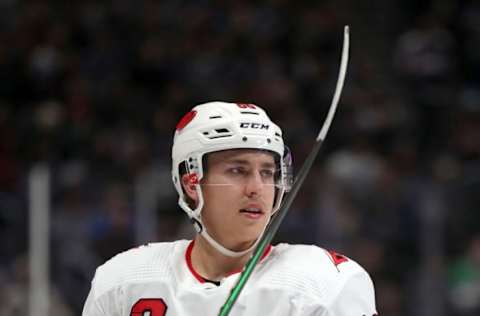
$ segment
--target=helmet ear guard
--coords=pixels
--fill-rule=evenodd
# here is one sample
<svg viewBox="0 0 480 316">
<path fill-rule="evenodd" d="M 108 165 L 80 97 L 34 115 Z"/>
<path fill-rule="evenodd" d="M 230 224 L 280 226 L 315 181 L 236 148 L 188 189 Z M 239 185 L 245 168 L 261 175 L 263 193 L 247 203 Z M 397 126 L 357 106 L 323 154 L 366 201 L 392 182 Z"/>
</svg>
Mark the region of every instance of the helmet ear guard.
<svg viewBox="0 0 480 316">
<path fill-rule="evenodd" d="M 280 174 L 275 180 L 275 199 L 272 208 L 272 215 L 279 209 L 284 195 L 290 188 L 293 181 L 291 153 L 283 142 L 281 129 L 271 121 L 263 109 L 253 104 L 242 104 L 219 102 L 209 102 L 195 107 L 183 117 L 177 125 L 172 150 L 172 178 L 179 197 L 178 204 L 185 211 L 192 222 L 197 232 L 203 236 L 214 247 L 223 254 L 232 257 L 240 256 L 252 250 L 257 244 L 242 252 L 235 252 L 225 248 L 217 242 L 209 235 L 202 222 L 201 213 L 204 203 L 203 195 L 200 181 L 203 177 L 207 154 L 220 151 L 235 149 L 256 149 L 273 153 Z M 192 201 L 186 193 L 182 183 L 185 174 L 188 178 L 188 185 L 193 185 L 198 197 L 197 201 Z"/>
<path fill-rule="evenodd" d="M 198 158 L 192 155 L 179 163 L 177 168 L 177 173 L 173 172 L 173 181 L 179 197 L 178 204 L 187 214 L 190 219 L 200 223 L 201 224 L 200 214 L 204 204 L 202 190 L 200 184 L 200 179 L 203 178 L 203 168 L 202 163 L 198 164 Z M 183 179 L 186 175 L 187 180 L 185 185 L 192 185 L 197 193 L 197 201 L 192 200 L 185 191 Z M 193 225 L 197 228 L 198 225 Z M 198 231 L 202 229 L 195 229 Z"/>
</svg>

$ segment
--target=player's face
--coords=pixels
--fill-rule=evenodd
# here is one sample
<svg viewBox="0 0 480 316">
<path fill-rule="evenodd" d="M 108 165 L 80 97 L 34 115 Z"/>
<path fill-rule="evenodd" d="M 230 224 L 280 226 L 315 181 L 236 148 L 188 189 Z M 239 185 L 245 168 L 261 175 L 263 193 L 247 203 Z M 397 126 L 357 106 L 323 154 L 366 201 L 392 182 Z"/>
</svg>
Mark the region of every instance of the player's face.
<svg viewBox="0 0 480 316">
<path fill-rule="evenodd" d="M 202 219 L 212 237 L 231 250 L 240 251 L 249 247 L 259 236 L 269 219 L 272 211 L 275 191 L 274 182 L 276 168 L 273 155 L 265 151 L 242 149 L 238 150 L 229 150 L 210 154 L 207 159 L 207 172 L 201 182 L 204 199 L 204 206 L 202 212 Z"/>
</svg>

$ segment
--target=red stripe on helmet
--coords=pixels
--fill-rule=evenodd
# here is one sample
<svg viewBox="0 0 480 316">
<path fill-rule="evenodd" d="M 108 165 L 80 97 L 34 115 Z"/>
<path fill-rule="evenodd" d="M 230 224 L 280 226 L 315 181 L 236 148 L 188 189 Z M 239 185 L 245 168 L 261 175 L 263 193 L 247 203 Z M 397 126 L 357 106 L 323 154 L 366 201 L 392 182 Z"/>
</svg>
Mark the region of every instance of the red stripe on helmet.
<svg viewBox="0 0 480 316">
<path fill-rule="evenodd" d="M 191 111 L 187 113 L 181 118 L 176 127 L 176 130 L 179 131 L 181 130 L 189 124 L 193 119 L 196 116 L 197 112 L 195 111 Z"/>
</svg>

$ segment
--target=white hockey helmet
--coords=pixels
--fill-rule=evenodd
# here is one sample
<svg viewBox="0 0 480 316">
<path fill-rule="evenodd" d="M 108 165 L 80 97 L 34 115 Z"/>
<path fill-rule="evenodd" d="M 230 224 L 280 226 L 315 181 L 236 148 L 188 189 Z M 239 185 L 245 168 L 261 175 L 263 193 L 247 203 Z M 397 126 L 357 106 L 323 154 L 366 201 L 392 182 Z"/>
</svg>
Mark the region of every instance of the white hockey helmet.
<svg viewBox="0 0 480 316">
<path fill-rule="evenodd" d="M 265 150 L 273 153 L 279 165 L 279 175 L 276 180 L 276 191 L 272 214 L 278 210 L 285 192 L 289 190 L 292 181 L 291 162 L 290 152 L 284 144 L 281 129 L 272 122 L 264 110 L 253 104 L 217 102 L 210 102 L 196 106 L 179 121 L 175 133 L 172 151 L 172 176 L 175 187 L 179 195 L 179 205 L 188 215 L 198 233 L 202 235 L 212 246 L 225 255 L 233 257 L 242 255 L 253 249 L 256 244 L 244 251 L 238 252 L 227 249 L 211 238 L 202 222 L 201 213 L 203 206 L 203 196 L 199 182 L 204 174 L 203 158 L 209 153 L 232 149 L 254 149 Z M 184 173 L 188 174 L 195 179 L 199 200 L 193 210 L 188 203 L 181 182 L 181 178 Z"/>
</svg>

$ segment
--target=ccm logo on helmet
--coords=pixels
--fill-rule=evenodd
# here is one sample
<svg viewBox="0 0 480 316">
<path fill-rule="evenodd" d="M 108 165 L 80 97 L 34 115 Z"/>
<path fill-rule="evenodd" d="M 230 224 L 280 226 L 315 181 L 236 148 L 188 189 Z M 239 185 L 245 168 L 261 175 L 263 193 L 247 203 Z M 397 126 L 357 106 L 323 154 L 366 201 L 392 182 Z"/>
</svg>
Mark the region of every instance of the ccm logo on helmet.
<svg viewBox="0 0 480 316">
<path fill-rule="evenodd" d="M 259 129 L 263 129 L 267 130 L 269 129 L 269 125 L 268 124 L 258 123 L 243 122 L 241 123 L 240 124 L 240 128 L 246 128 Z"/>
</svg>

